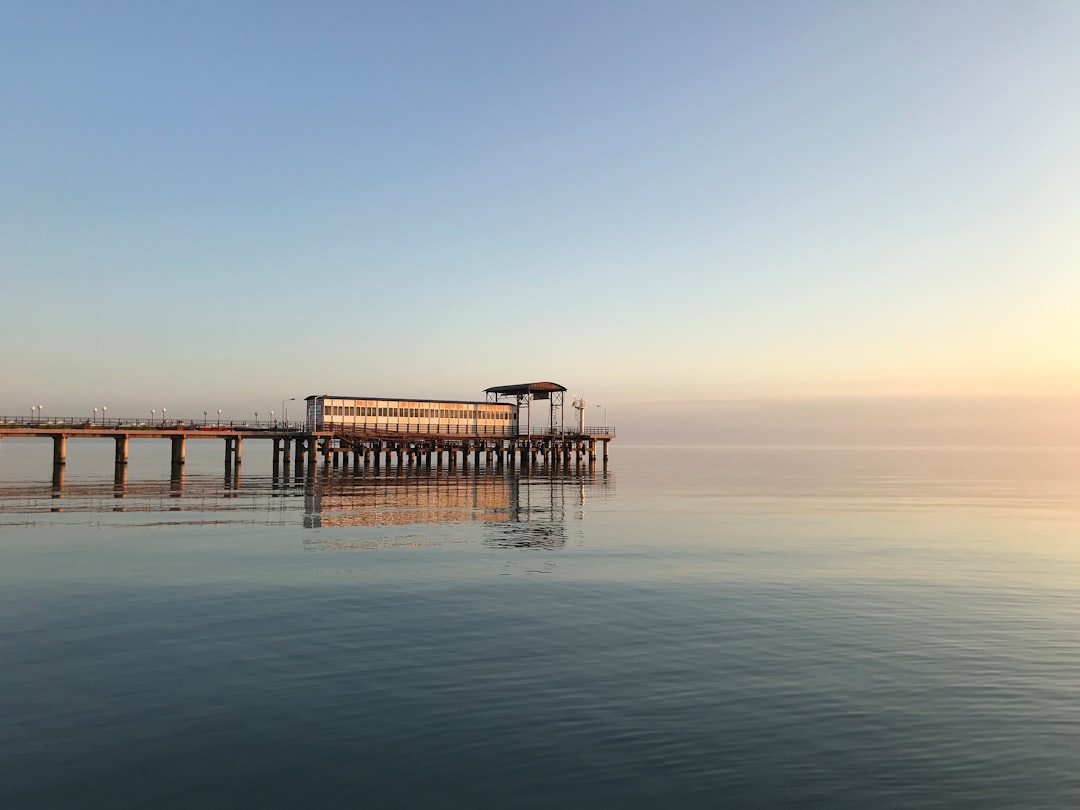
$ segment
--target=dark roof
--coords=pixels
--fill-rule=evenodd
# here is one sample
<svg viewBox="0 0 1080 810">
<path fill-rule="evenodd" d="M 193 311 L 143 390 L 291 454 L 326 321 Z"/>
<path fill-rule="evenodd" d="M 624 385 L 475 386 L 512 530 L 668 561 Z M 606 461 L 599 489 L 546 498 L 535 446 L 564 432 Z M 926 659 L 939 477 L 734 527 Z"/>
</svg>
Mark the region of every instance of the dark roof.
<svg viewBox="0 0 1080 810">
<path fill-rule="evenodd" d="M 418 398 L 406 396 L 367 396 L 320 394 L 306 396 L 304 401 L 319 399 L 366 400 L 379 401 L 412 402 L 475 405 L 486 405 L 493 404 L 484 401 Z"/>
<path fill-rule="evenodd" d="M 535 382 L 520 384 L 490 387 L 485 389 L 485 393 L 494 393 L 500 395 L 517 395 L 541 393 L 562 392 L 566 392 L 566 388 L 554 382 Z"/>
</svg>

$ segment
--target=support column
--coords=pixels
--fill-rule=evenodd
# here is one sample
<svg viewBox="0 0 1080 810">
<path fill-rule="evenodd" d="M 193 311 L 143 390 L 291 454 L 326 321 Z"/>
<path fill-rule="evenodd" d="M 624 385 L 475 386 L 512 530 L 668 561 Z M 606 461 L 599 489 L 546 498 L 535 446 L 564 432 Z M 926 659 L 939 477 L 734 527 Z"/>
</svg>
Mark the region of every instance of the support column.
<svg viewBox="0 0 1080 810">
<path fill-rule="evenodd" d="M 127 435 L 115 436 L 115 463 L 118 465 L 126 465 L 128 462 L 128 457 L 129 441 Z"/>
<path fill-rule="evenodd" d="M 117 462 L 114 468 L 114 498 L 121 498 L 125 497 L 128 479 L 128 466 L 124 463 Z"/>
<path fill-rule="evenodd" d="M 53 436 L 54 447 L 53 448 L 53 461 L 54 465 L 62 465 L 66 463 L 66 435 L 58 434 Z"/>
<path fill-rule="evenodd" d="M 52 471 L 52 498 L 62 498 L 65 483 L 66 473 L 66 464 L 54 464 Z"/>
<path fill-rule="evenodd" d="M 284 438 L 283 443 L 283 460 L 286 465 L 290 464 L 292 459 L 292 440 L 289 438 Z"/>
<path fill-rule="evenodd" d="M 183 492 L 184 482 L 184 465 L 182 461 L 173 461 L 170 470 L 170 497 L 181 497 Z"/>
<path fill-rule="evenodd" d="M 236 436 L 234 440 L 234 463 L 239 466 L 242 460 L 242 439 L 240 436 Z"/>
<path fill-rule="evenodd" d="M 173 464 L 183 464 L 185 460 L 186 440 L 185 436 L 175 436 L 171 438 L 172 446 L 172 450 L 171 459 Z"/>
</svg>

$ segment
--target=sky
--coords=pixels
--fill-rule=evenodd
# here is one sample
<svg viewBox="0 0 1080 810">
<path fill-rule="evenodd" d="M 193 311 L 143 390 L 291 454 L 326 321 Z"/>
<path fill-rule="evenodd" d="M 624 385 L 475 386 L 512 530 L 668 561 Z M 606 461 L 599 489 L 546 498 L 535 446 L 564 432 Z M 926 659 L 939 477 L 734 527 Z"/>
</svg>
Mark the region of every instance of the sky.
<svg viewBox="0 0 1080 810">
<path fill-rule="evenodd" d="M 105 404 L 117 416 L 214 412 L 241 419 L 313 393 L 482 399 L 485 387 L 538 380 L 558 381 L 641 440 L 673 438 L 668 424 L 691 408 L 726 438 L 740 438 L 734 413 L 757 409 L 756 437 L 795 412 L 802 427 L 872 411 L 883 427 L 902 414 L 952 411 L 1001 426 L 1060 424 L 1080 441 L 1080 316 L 1080 7 L 1074 0 L 856 2 L 575 0 L 571 2 L 201 2 L 0 0 L 0 339 L 0 413 L 79 415 Z"/>
</svg>

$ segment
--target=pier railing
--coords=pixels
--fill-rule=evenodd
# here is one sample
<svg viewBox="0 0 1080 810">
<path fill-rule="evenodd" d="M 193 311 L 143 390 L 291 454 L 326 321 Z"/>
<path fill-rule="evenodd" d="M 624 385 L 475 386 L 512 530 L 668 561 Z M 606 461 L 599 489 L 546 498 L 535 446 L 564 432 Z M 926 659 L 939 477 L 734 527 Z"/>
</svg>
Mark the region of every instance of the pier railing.
<svg viewBox="0 0 1080 810">
<path fill-rule="evenodd" d="M 247 431 L 253 430 L 302 433 L 306 431 L 305 423 L 301 421 L 265 420 L 168 419 L 80 417 L 10 416 L 0 416 L 0 428 L 26 428 L 43 429 L 54 428 L 66 430 L 94 429 L 147 430 L 193 430 L 197 429 Z"/>
<path fill-rule="evenodd" d="M 31 428 L 39 430 L 53 428 L 66 431 L 111 429 L 131 431 L 146 430 L 206 430 L 263 431 L 305 433 L 309 430 L 305 421 L 267 420 L 159 419 L 112 417 L 88 417 L 0 416 L 0 428 Z M 516 435 L 507 427 L 477 428 L 471 425 L 447 425 L 388 421 L 363 425 L 352 425 L 327 422 L 322 429 L 393 434 L 505 437 L 510 438 L 576 435 L 599 436 L 615 436 L 615 429 L 610 426 L 587 426 L 582 434 L 576 427 L 520 426 Z"/>
<path fill-rule="evenodd" d="M 517 434 L 509 427 L 476 426 L 472 425 L 452 425 L 437 423 L 388 421 L 359 424 L 341 423 L 328 421 L 323 424 L 322 430 L 340 432 L 361 436 L 446 436 L 500 438 L 518 438 L 583 435 L 591 436 L 614 436 L 614 428 L 591 426 L 586 428 L 583 434 L 576 428 L 552 428 L 548 426 L 518 427 Z"/>
</svg>

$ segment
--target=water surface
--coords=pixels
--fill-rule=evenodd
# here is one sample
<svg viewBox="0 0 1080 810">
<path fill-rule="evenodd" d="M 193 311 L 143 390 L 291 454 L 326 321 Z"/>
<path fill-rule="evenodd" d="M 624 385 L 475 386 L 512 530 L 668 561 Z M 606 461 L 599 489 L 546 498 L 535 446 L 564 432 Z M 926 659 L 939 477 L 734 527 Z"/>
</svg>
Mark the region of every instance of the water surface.
<svg viewBox="0 0 1080 810">
<path fill-rule="evenodd" d="M 637 448 L 614 445 L 609 467 L 517 470 L 272 470 L 269 453 L 247 444 L 241 471 L 227 471 L 217 442 L 191 442 L 182 475 L 173 475 L 166 442 L 134 442 L 126 475 L 114 474 L 111 442 L 71 441 L 62 482 L 55 479 L 48 442 L 3 440 L 0 463 L 0 807 L 597 806 L 1064 807 L 1080 801 L 1080 450 Z"/>
</svg>

